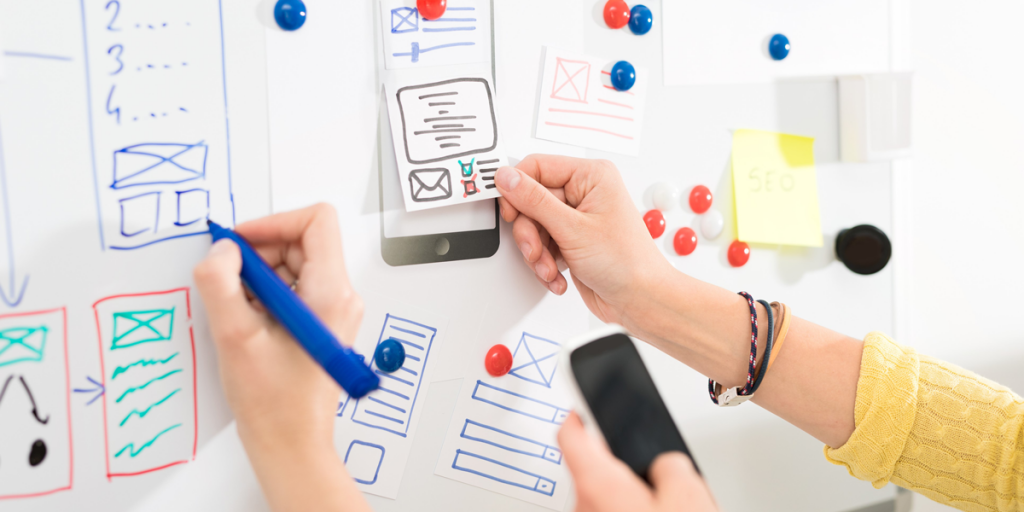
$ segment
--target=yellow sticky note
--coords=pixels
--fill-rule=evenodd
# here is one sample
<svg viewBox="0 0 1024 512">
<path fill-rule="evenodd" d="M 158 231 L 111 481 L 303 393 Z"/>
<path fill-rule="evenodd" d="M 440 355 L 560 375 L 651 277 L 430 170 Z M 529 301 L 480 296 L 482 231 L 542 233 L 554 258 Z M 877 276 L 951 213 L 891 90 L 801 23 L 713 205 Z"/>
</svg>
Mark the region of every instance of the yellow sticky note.
<svg viewBox="0 0 1024 512">
<path fill-rule="evenodd" d="M 732 171 L 738 239 L 744 242 L 820 247 L 824 244 L 821 229 L 813 146 L 814 138 L 754 130 L 736 130 L 733 137 L 732 158 Z"/>
</svg>

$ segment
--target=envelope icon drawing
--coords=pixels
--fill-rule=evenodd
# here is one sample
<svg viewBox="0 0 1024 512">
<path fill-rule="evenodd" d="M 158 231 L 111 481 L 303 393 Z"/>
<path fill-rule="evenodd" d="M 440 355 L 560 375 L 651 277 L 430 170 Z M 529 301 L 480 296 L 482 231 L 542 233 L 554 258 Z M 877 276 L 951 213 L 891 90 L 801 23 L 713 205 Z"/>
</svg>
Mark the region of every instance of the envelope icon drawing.
<svg viewBox="0 0 1024 512">
<path fill-rule="evenodd" d="M 431 168 L 429 169 L 420 169 L 412 170 L 409 175 L 410 189 L 411 197 L 414 202 L 426 202 L 443 200 L 452 197 L 452 184 L 449 170 L 445 168 Z"/>
<path fill-rule="evenodd" d="M 587 97 L 591 67 L 589 62 L 572 60 L 560 58 L 556 58 L 554 81 L 550 98 L 582 103 L 587 103 Z"/>
<path fill-rule="evenodd" d="M 113 317 L 113 337 L 110 350 L 126 348 L 146 343 L 167 341 L 171 340 L 173 334 L 174 314 L 174 308 L 119 312 L 114 312 Z"/>
<path fill-rule="evenodd" d="M 557 342 L 539 337 L 523 332 L 513 355 L 513 368 L 509 371 L 509 375 L 513 375 L 521 379 L 550 388 L 552 384 L 557 366 L 558 355 L 561 347 Z"/>
<path fill-rule="evenodd" d="M 195 144 L 159 143 L 138 144 L 114 151 L 113 178 L 111 188 L 118 189 L 143 185 L 176 184 L 205 177 L 205 171 L 208 149 L 207 145 L 201 141 Z"/>
<path fill-rule="evenodd" d="M 408 7 L 400 7 L 391 10 L 391 33 L 395 34 L 418 31 L 418 24 L 419 18 L 417 9 Z"/>
<path fill-rule="evenodd" d="M 37 327 L 19 327 L 0 330 L 0 367 L 22 362 L 39 361 L 43 359 L 48 332 L 48 328 L 42 325 Z"/>
</svg>

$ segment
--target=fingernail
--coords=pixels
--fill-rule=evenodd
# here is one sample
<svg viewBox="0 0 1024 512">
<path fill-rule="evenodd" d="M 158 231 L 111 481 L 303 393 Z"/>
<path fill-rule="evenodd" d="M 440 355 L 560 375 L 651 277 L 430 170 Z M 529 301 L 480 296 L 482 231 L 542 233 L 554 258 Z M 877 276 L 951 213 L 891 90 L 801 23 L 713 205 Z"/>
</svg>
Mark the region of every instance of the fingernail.
<svg viewBox="0 0 1024 512">
<path fill-rule="evenodd" d="M 519 247 L 525 259 L 529 259 L 530 255 L 532 251 L 532 247 L 530 243 L 523 241 Z"/>
<path fill-rule="evenodd" d="M 519 171 L 511 167 L 501 167 L 496 174 L 496 181 L 499 187 L 506 190 L 514 190 L 519 183 L 521 178 Z"/>
<path fill-rule="evenodd" d="M 219 240 L 212 245 L 209 251 L 209 256 L 216 256 L 224 254 L 230 251 L 233 244 L 234 243 L 227 239 Z"/>
<path fill-rule="evenodd" d="M 546 282 L 550 282 L 552 280 L 548 278 L 549 268 L 546 264 L 542 263 L 538 263 L 535 267 L 535 271 L 539 277 Z"/>
</svg>

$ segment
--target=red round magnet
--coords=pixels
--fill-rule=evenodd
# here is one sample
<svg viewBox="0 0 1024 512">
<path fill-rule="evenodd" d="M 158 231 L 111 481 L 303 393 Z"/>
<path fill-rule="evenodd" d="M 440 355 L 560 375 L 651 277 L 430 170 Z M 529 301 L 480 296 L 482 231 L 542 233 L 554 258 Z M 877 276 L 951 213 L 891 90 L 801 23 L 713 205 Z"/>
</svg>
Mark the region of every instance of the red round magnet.
<svg viewBox="0 0 1024 512">
<path fill-rule="evenodd" d="M 629 7 L 625 1 L 621 0 L 608 0 L 604 7 L 603 16 L 608 27 L 614 29 L 619 29 L 626 26 L 630 20 L 631 12 Z"/>
<path fill-rule="evenodd" d="M 643 219 L 653 239 L 659 238 L 664 232 L 666 227 L 666 223 L 663 214 L 658 210 L 654 209 L 647 212 L 643 217 Z"/>
<path fill-rule="evenodd" d="M 690 255 L 695 249 L 698 241 L 694 230 L 688 227 L 683 227 L 678 230 L 674 236 L 673 245 L 676 253 L 681 256 Z"/>
<path fill-rule="evenodd" d="M 740 267 L 744 265 L 749 261 L 750 251 L 748 244 L 739 240 L 735 240 L 730 245 L 728 251 L 728 259 L 730 264 L 734 267 Z"/>
<path fill-rule="evenodd" d="M 421 17 L 428 20 L 435 20 L 443 16 L 446 10 L 446 0 L 417 0 L 417 9 Z"/>
<path fill-rule="evenodd" d="M 689 204 L 694 213 L 701 214 L 705 213 L 710 207 L 712 203 L 712 195 L 710 191 L 706 186 L 698 185 L 693 188 L 689 197 Z"/>
<path fill-rule="evenodd" d="M 485 367 L 487 371 L 491 376 L 498 377 L 502 376 L 508 373 L 512 366 L 513 361 L 513 357 L 508 347 L 502 344 L 496 344 L 489 349 L 485 358 Z"/>
</svg>

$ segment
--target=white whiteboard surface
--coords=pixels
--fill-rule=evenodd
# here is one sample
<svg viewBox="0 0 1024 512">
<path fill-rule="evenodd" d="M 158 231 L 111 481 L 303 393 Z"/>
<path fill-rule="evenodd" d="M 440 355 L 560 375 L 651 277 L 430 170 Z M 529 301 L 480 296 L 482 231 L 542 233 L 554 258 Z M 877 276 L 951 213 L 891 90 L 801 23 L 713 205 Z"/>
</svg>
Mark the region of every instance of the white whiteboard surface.
<svg viewBox="0 0 1024 512">
<path fill-rule="evenodd" d="M 826 2 L 811 0 L 774 0 L 770 2 L 751 0 L 712 2 L 693 0 L 665 0 L 660 18 L 656 12 L 655 25 L 663 29 L 665 85 L 685 85 L 770 82 L 774 79 L 886 71 L 890 61 L 890 0 L 834 0 Z M 784 34 L 790 41 L 792 49 L 784 60 L 774 61 L 767 53 L 768 40 L 776 33 Z"/>
</svg>

